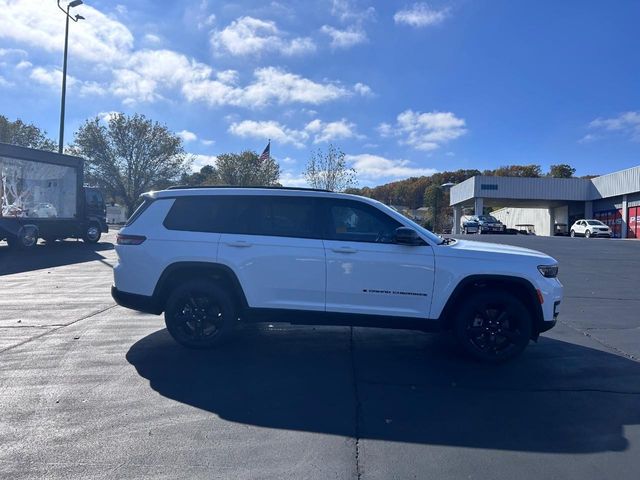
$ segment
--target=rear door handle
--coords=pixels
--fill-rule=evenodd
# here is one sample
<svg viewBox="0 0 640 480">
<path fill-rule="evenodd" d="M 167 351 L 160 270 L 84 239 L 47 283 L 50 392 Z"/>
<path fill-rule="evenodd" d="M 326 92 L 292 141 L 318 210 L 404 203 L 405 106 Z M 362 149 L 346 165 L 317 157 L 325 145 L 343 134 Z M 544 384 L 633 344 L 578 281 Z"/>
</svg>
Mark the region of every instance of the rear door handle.
<svg viewBox="0 0 640 480">
<path fill-rule="evenodd" d="M 350 247 L 336 247 L 338 248 L 333 248 L 332 251 L 338 253 L 355 253 L 358 251 L 357 250 Z"/>
<path fill-rule="evenodd" d="M 252 246 L 252 244 L 248 242 L 244 241 L 230 241 L 232 242 L 227 242 L 227 245 L 233 247 L 237 247 L 241 248 L 248 247 Z"/>
</svg>

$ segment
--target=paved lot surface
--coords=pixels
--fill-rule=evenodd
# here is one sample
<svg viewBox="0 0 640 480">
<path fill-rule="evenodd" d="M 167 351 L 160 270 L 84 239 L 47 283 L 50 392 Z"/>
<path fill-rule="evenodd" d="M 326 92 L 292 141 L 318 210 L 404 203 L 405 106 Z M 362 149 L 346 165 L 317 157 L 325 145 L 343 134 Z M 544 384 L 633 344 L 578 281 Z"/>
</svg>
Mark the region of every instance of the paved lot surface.
<svg viewBox="0 0 640 480">
<path fill-rule="evenodd" d="M 561 278 L 567 289 L 560 324 L 512 364 L 496 367 L 479 365 L 456 356 L 447 337 L 405 331 L 277 326 L 250 328 L 238 342 L 217 352 L 190 352 L 175 345 L 164 329 L 161 317 L 139 314 L 113 305 L 109 292 L 115 255 L 108 242 L 93 248 L 71 242 L 15 255 L 0 245 L 0 478 L 157 478 L 390 479 L 394 478 L 581 479 L 638 479 L 640 462 L 640 242 L 608 240 L 488 236 L 481 239 L 527 246 L 548 252 L 561 262 Z"/>
</svg>

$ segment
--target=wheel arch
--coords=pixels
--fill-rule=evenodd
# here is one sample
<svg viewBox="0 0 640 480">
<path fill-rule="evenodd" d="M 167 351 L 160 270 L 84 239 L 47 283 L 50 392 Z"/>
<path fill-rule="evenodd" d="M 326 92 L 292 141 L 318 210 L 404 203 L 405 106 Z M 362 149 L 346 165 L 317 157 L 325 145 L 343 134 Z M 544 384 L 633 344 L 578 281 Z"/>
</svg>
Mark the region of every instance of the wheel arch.
<svg viewBox="0 0 640 480">
<path fill-rule="evenodd" d="M 172 289 L 184 281 L 199 278 L 204 278 L 209 279 L 229 290 L 232 293 L 234 301 L 239 310 L 246 309 L 248 305 L 244 291 L 236 275 L 231 268 L 223 264 L 210 262 L 199 262 L 187 261 L 173 263 L 166 267 L 160 276 L 153 293 L 154 302 L 160 312 L 164 310 L 168 298 Z"/>
<path fill-rule="evenodd" d="M 520 277 L 504 275 L 472 275 L 464 278 L 457 284 L 444 307 L 440 316 L 440 320 L 445 329 L 451 329 L 454 314 L 458 306 L 463 302 L 466 295 L 487 289 L 497 289 L 509 292 L 521 301 L 532 313 L 533 326 L 532 333 L 532 338 L 536 340 L 543 327 L 543 314 L 542 307 L 539 300 L 537 291 L 533 284 L 527 279 Z"/>
</svg>

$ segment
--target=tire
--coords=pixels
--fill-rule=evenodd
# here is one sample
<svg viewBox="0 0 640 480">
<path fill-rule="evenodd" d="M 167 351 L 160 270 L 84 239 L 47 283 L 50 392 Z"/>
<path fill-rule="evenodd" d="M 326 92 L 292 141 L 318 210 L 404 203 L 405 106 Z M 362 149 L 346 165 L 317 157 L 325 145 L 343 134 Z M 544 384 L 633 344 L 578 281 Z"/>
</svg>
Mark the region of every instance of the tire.
<svg viewBox="0 0 640 480">
<path fill-rule="evenodd" d="M 238 310 L 230 293 L 213 282 L 206 280 L 193 280 L 180 285 L 171 292 L 165 308 L 165 323 L 169 332 L 176 342 L 188 348 L 197 349 L 207 349 L 216 347 L 225 343 L 233 336 L 237 322 Z"/>
<path fill-rule="evenodd" d="M 458 343 L 465 353 L 478 360 L 489 363 L 501 363 L 512 359 L 521 354 L 528 344 L 532 333 L 532 316 L 526 307 L 514 296 L 507 292 L 499 290 L 490 290 L 485 292 L 472 294 L 457 311 L 453 320 L 454 334 Z"/>
<path fill-rule="evenodd" d="M 9 236 L 7 239 L 7 243 L 11 248 L 27 250 L 35 247 L 37 243 L 39 234 L 38 228 L 34 225 L 23 225 L 19 230 L 16 236 Z"/>
<path fill-rule="evenodd" d="M 590 238 L 591 236 L 591 232 L 588 230 L 586 230 L 584 235 L 586 239 L 587 238 Z"/>
<path fill-rule="evenodd" d="M 100 240 L 101 236 L 101 228 L 99 224 L 95 223 L 90 223 L 85 230 L 82 237 L 84 242 L 90 244 L 96 244 Z"/>
<path fill-rule="evenodd" d="M 570 236 L 571 238 L 575 238 L 575 231 L 573 230 L 570 231 Z"/>
</svg>

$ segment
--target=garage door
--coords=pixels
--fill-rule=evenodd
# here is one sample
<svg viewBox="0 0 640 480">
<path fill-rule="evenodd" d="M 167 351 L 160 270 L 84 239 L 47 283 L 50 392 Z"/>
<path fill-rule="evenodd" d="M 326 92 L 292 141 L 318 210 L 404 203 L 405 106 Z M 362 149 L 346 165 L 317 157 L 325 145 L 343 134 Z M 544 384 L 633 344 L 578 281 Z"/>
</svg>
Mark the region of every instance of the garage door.
<svg viewBox="0 0 640 480">
<path fill-rule="evenodd" d="M 636 239 L 640 238 L 640 207 L 630 207 L 628 213 L 628 238 L 636 238 Z"/>
</svg>

